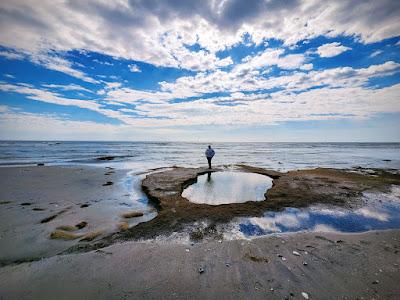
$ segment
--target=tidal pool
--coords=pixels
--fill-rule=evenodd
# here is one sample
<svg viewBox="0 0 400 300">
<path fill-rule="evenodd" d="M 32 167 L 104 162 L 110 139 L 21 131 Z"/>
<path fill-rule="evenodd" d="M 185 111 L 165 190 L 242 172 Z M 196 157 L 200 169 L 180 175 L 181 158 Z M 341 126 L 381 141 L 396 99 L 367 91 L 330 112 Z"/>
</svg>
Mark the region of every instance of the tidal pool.
<svg viewBox="0 0 400 300">
<path fill-rule="evenodd" d="M 298 208 L 288 207 L 281 211 L 276 212 L 272 211 L 266 211 L 262 217 L 247 217 L 238 218 L 232 222 L 230 232 L 226 232 L 226 238 L 237 238 L 259 236 L 276 233 L 307 231 L 317 231 L 358 232 L 387 229 L 400 228 L 400 186 L 392 186 L 391 192 L 385 193 L 365 192 L 362 197 L 364 205 L 353 209 L 348 209 L 339 207 L 323 205 L 315 205 L 304 208 Z"/>
<path fill-rule="evenodd" d="M 272 187 L 272 178 L 267 176 L 258 174 L 240 172 L 227 171 L 223 172 L 211 172 L 199 176 L 196 183 L 188 187 L 183 191 L 182 196 L 186 198 L 191 202 L 212 205 L 217 205 L 235 203 L 241 203 L 251 201 L 261 201 L 265 200 L 265 192 Z"/>
</svg>

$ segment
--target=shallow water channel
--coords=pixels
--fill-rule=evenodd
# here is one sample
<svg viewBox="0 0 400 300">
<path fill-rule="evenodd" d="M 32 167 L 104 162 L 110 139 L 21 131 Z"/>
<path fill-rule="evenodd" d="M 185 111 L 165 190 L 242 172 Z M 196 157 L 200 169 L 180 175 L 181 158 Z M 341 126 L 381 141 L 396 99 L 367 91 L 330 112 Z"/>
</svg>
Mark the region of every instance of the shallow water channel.
<svg viewBox="0 0 400 300">
<path fill-rule="evenodd" d="M 239 172 L 226 171 L 224 172 L 211 172 L 199 176 L 196 183 L 188 187 L 183 191 L 182 196 L 194 203 L 213 205 L 217 205 L 235 203 L 241 203 L 251 201 L 261 201 L 265 200 L 265 194 L 268 189 L 272 187 L 272 178 L 260 174 Z"/>
</svg>

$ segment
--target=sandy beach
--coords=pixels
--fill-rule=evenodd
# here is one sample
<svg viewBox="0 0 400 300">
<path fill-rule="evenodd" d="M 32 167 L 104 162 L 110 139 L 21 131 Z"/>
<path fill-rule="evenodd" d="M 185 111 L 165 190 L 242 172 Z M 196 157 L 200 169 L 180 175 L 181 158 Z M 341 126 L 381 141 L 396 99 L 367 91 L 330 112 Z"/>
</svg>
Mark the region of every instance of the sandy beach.
<svg viewBox="0 0 400 300">
<path fill-rule="evenodd" d="M 354 234 L 313 232 L 270 235 L 253 239 L 223 240 L 206 240 L 194 243 L 170 239 L 158 239 L 117 241 L 106 247 L 100 247 L 96 250 L 61 254 L 77 244 L 93 243 L 117 232 L 122 219 L 121 214 L 133 208 L 121 205 L 128 192 L 123 179 L 127 172 L 95 167 L 0 167 L 1 184 L 0 189 L 1 244 L 0 251 L 0 299 L 173 299 L 266 299 L 378 299 L 398 299 L 400 292 L 398 284 L 400 277 L 400 230 L 372 231 Z M 72 240 L 50 239 L 51 234 L 60 226 L 79 224 L 86 221 L 86 227 L 73 231 L 80 237 Z M 88 233 L 99 232 L 91 241 L 81 241 Z M 137 222 L 146 220 L 149 213 L 130 224 L 132 229 Z"/>
<path fill-rule="evenodd" d="M 181 244 L 153 242 L 127 242 L 87 253 L 57 256 L 35 262 L 7 266 L 0 269 L 0 289 L 2 299 L 183 299 L 304 299 L 301 293 L 307 293 L 310 299 L 398 299 L 400 288 L 398 284 L 400 271 L 400 230 L 351 234 L 314 233 L 293 234 L 254 239 L 250 241 L 242 240 L 203 243 L 190 246 Z M 204 272 L 200 274 L 198 268 L 203 268 Z M 300 256 L 293 255 L 293 251 L 297 252 Z"/>
</svg>

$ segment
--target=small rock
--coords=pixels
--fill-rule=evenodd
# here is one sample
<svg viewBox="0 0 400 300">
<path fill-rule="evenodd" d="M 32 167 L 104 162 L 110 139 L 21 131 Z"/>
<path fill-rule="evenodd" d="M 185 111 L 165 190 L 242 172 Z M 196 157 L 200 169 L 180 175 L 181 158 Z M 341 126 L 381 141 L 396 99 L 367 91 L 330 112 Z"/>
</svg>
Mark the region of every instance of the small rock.
<svg viewBox="0 0 400 300">
<path fill-rule="evenodd" d="M 81 208 L 85 208 L 89 206 L 89 204 L 83 204 L 79 207 Z"/>
<path fill-rule="evenodd" d="M 121 216 L 124 218 L 128 219 L 129 218 L 133 218 L 140 217 L 144 215 L 144 213 L 139 211 L 133 211 L 131 212 L 123 213 Z"/>
<path fill-rule="evenodd" d="M 274 291 L 274 287 L 273 289 L 271 286 L 270 291 Z"/>
<path fill-rule="evenodd" d="M 303 292 L 301 292 L 301 295 L 304 297 L 302 298 L 309 299 L 309 295 L 307 293 Z"/>
<path fill-rule="evenodd" d="M 189 249 L 185 249 L 186 252 L 190 252 L 190 250 Z"/>
<path fill-rule="evenodd" d="M 377 280 L 375 280 L 371 283 L 374 284 L 378 284 L 380 282 Z"/>
<path fill-rule="evenodd" d="M 224 264 L 227 266 L 225 267 L 230 267 L 230 264 L 228 263 Z"/>
<path fill-rule="evenodd" d="M 283 260 L 281 261 L 286 261 L 286 258 L 284 257 L 280 258 Z"/>
<path fill-rule="evenodd" d="M 37 166 L 44 166 L 46 164 L 42 163 L 38 163 Z"/>
<path fill-rule="evenodd" d="M 43 211 L 46 209 L 40 208 L 34 208 L 31 210 L 36 211 Z"/>
<path fill-rule="evenodd" d="M 116 158 L 113 156 L 101 156 L 103 157 L 98 157 L 97 160 L 106 161 L 114 160 Z"/>
<path fill-rule="evenodd" d="M 300 256 L 300 253 L 296 251 L 292 251 L 293 255 L 298 256 Z"/>
<path fill-rule="evenodd" d="M 108 181 L 101 186 L 108 186 L 113 185 L 113 182 L 112 181 Z"/>
<path fill-rule="evenodd" d="M 198 271 L 201 275 L 204 271 L 204 268 L 200 267 L 199 266 Z"/>
<path fill-rule="evenodd" d="M 84 221 L 81 222 L 75 225 L 76 228 L 81 229 L 87 226 L 88 223 Z"/>
</svg>

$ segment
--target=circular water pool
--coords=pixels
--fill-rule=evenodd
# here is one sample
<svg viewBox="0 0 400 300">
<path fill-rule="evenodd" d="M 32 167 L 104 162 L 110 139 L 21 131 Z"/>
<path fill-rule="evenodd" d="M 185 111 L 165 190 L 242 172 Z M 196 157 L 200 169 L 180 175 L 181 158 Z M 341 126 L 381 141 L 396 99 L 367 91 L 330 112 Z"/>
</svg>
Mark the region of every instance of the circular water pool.
<svg viewBox="0 0 400 300">
<path fill-rule="evenodd" d="M 211 172 L 199 176 L 196 183 L 188 187 L 183 191 L 182 196 L 186 198 L 191 202 L 195 203 L 213 205 L 229 204 L 234 203 L 241 203 L 251 201 L 261 201 L 265 200 L 265 192 L 272 187 L 272 178 L 260 174 L 239 172 L 225 171 L 227 172 Z"/>
</svg>

